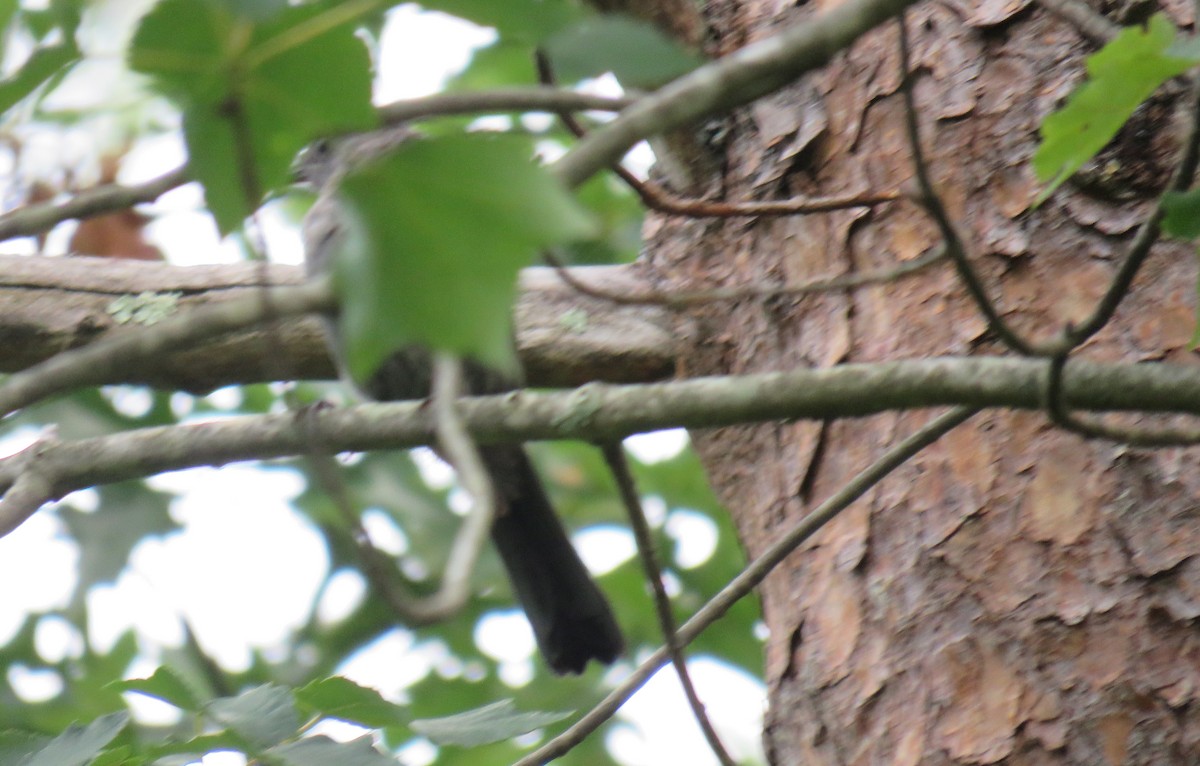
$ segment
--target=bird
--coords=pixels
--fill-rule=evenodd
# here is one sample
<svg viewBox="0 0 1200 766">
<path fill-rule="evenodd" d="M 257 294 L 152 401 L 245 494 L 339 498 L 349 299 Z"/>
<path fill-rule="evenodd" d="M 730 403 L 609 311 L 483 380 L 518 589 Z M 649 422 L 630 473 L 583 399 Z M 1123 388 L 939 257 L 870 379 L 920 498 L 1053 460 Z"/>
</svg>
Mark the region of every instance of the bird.
<svg viewBox="0 0 1200 766">
<path fill-rule="evenodd" d="M 608 601 L 575 550 L 524 447 L 518 444 L 480 446 L 480 458 L 495 488 L 496 510 L 491 535 L 515 594 L 531 626 L 540 654 L 554 674 L 580 674 L 592 659 L 609 665 L 623 653 L 624 639 Z M 342 242 L 345 213 L 338 195 L 339 182 L 349 170 L 383 156 L 409 141 L 419 140 L 419 134 L 403 125 L 318 141 L 304 151 L 296 164 L 297 179 L 317 191 L 317 197 L 303 223 L 306 270 L 310 276 L 326 274 Z M 421 400 L 431 394 L 433 355 L 426 346 L 411 344 L 394 350 L 359 387 L 364 394 L 377 401 Z M 508 392 L 520 386 L 517 379 L 468 359 L 462 365 L 465 392 L 478 395 Z M 327 318 L 325 333 L 331 356 L 341 364 L 335 314 Z"/>
</svg>

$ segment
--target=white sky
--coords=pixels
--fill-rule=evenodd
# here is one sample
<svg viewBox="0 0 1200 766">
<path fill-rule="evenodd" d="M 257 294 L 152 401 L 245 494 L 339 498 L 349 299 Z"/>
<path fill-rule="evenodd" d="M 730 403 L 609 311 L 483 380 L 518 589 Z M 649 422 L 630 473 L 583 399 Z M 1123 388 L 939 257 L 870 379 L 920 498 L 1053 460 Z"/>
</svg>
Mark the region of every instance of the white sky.
<svg viewBox="0 0 1200 766">
<path fill-rule="evenodd" d="M 175 473 L 154 478 L 154 486 L 182 493 L 170 511 L 185 530 L 138 545 L 128 570 L 115 585 L 95 589 L 90 598 L 89 640 L 103 651 L 130 626 L 139 631 L 147 659 L 128 674 L 139 678 L 153 671 L 158 646 L 178 645 L 183 638 L 179 617 L 184 614 L 208 652 L 230 668 L 246 667 L 252 650 L 283 646 L 292 629 L 302 624 L 329 565 L 319 535 L 289 504 L 303 488 L 301 478 L 291 471 L 240 465 Z M 472 48 L 492 41 L 493 32 L 407 4 L 390 13 L 375 97 L 378 103 L 436 92 L 447 75 L 465 64 Z M 58 518 L 43 511 L 0 542 L 0 582 L 21 582 L 0 601 L 0 645 L 9 640 L 26 613 L 61 608 L 74 584 L 75 547 L 61 536 Z M 622 725 L 610 736 L 608 745 L 628 764 L 715 763 L 692 720 L 672 672 L 661 672 L 621 712 Z M 95 5 L 92 37 L 83 41 L 94 60 L 79 70 L 56 97 L 79 108 L 128 102 L 140 95 L 120 74 L 118 52 L 125 43 L 113 30 L 128 29 L 150 2 L 110 0 Z M 736 756 L 762 758 L 759 742 L 765 693 L 760 683 L 719 663 L 701 659 L 691 663 L 697 684 L 715 724 Z M 152 208 L 158 217 L 147 232 L 174 263 L 231 262 L 242 258 L 237 246 L 220 241 L 194 184 L 167 194 Z M 440 660 L 435 650 L 414 651 L 410 635 L 399 628 L 346 662 L 343 673 L 394 698 Z M 531 673 L 533 644 L 527 624 L 513 612 L 496 615 L 477 635 L 482 649 L 503 661 L 503 677 L 516 683 Z M 98 150 L 94 131 L 30 132 L 27 136 L 35 167 L 86 163 Z M 177 165 L 184 158 L 180 140 L 168 135 L 136 144 L 123 169 L 124 182 L 143 181 Z M 588 564 L 600 572 L 632 553 L 628 536 L 598 529 L 576 539 Z M 79 654 L 84 641 L 63 619 L 46 618 L 37 631 L 38 652 L 48 658 Z M 272 260 L 297 263 L 301 258 L 299 237 L 270 209 L 263 223 Z M 667 522 L 688 555 L 702 560 L 713 542 L 711 526 L 679 513 Z M 328 620 L 348 612 L 365 590 L 356 576 L 338 576 L 318 608 Z M 645 460 L 675 454 L 687 439 L 680 431 L 632 438 L 626 444 Z M 30 700 L 53 696 L 61 682 L 56 677 L 16 670 L 11 678 Z M 138 714 L 147 720 L 170 720 L 173 708 L 130 694 Z M 9 454 L 36 436 L 24 430 L 0 441 L 0 454 Z M 204 766 L 243 766 L 242 758 L 221 753 L 203 760 Z M 427 762 L 430 749 L 416 746 L 401 753 L 404 764 Z M 48 252 L 63 252 L 71 229 L 64 227 L 50 240 Z M 0 252 L 30 252 L 28 241 L 0 244 Z M 322 731 L 333 736 L 357 736 L 351 727 L 325 726 Z M 95 506 L 94 492 L 69 498 L 78 507 Z M 449 480 L 433 460 L 425 462 L 433 481 Z M 122 406 L 138 408 L 137 392 L 125 392 Z M 635 163 L 648 165 L 649 150 L 641 148 Z M 659 500 L 648 505 L 665 513 Z"/>
</svg>

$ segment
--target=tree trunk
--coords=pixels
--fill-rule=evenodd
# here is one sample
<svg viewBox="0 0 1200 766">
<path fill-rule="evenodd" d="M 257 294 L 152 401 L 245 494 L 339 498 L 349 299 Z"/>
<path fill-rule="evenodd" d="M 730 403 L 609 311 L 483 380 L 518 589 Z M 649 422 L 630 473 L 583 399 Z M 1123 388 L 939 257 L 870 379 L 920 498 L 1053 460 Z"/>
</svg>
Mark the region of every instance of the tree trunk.
<svg viewBox="0 0 1200 766">
<path fill-rule="evenodd" d="M 1043 415 L 985 411 L 907 464 L 849 509 L 769 577 L 761 590 L 767 625 L 766 679 L 770 694 L 765 749 L 776 764 L 1188 764 L 1200 762 L 1200 642 L 1193 623 L 1200 614 L 1200 480 L 1192 452 L 1136 450 L 1066 434 Z M 1097 48 L 1067 23 L 1028 3 L 920 4 L 908 15 L 920 124 L 934 182 L 1001 312 L 1028 338 L 1043 339 L 1090 313 L 1172 169 L 1190 100 L 1183 85 L 1169 84 L 1082 175 L 1035 211 L 1036 184 L 1030 164 L 1041 121 L 1082 81 L 1084 56 Z M 912 185 L 913 167 L 905 132 L 895 23 L 877 29 L 823 71 L 737 113 L 725 125 L 725 173 L 715 185 L 728 201 L 892 191 Z M 684 374 L 732 373 L 962 353 L 1005 354 L 950 266 L 944 263 L 900 281 L 848 291 L 723 303 L 694 312 L 703 331 L 691 338 Z M 793 284 L 912 260 L 939 243 L 937 228 L 917 205 L 903 200 L 874 208 L 777 219 L 703 221 L 661 216 L 650 221 L 648 264 L 663 285 L 690 290 L 716 286 Z M 750 555 L 756 554 L 873 459 L 931 418 L 925 411 L 848 421 L 736 427 L 694 434 L 713 482 L 733 514 Z M 1186 247 L 1159 244 L 1115 319 L 1078 354 L 1093 359 L 1190 361 L 1195 259 Z M 820 8 L 766 0 L 709 0 L 707 12 L 722 54 Z M 1190 5 L 1171 1 L 1165 9 L 1177 24 L 1191 25 Z"/>
</svg>

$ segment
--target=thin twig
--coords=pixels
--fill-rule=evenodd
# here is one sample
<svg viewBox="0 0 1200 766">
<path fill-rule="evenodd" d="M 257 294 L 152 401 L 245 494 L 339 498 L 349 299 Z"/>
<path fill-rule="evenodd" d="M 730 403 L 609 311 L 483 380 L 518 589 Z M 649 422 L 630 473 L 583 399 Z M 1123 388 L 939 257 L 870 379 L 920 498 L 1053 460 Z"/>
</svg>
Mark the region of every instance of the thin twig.
<svg viewBox="0 0 1200 766">
<path fill-rule="evenodd" d="M 231 680 L 220 663 L 205 650 L 200 642 L 191 622 L 186 614 L 181 613 L 176 616 L 182 625 L 184 634 L 184 648 L 198 667 L 202 678 L 208 683 L 208 698 L 232 696 L 237 693 L 238 688 Z"/>
<path fill-rule="evenodd" d="M 398 580 L 394 563 L 388 555 L 375 546 L 363 525 L 340 474 L 336 460 L 330 454 L 320 455 L 310 455 L 309 465 L 321 488 L 335 506 L 347 529 L 358 556 L 363 574 L 399 622 L 407 626 L 416 626 L 435 622 L 440 615 L 427 608 L 420 598 L 406 589 Z"/>
<path fill-rule="evenodd" d="M 786 286 L 747 286 L 687 292 L 668 292 L 651 290 L 643 293 L 618 293 L 591 285 L 571 272 L 559 256 L 549 251 L 543 253 L 543 259 L 563 282 L 581 294 L 622 305 L 653 305 L 679 309 L 717 302 L 794 296 L 854 288 L 874 284 L 889 283 L 917 273 L 946 259 L 946 248 L 940 245 L 921 256 L 892 266 L 855 273 L 815 279 L 798 285 Z"/>
<path fill-rule="evenodd" d="M 375 546 L 363 525 L 336 460 L 321 439 L 319 430 L 314 426 L 314 419 L 321 406 L 311 406 L 295 411 L 305 433 L 307 450 L 306 457 L 312 475 L 321 489 L 333 504 L 347 529 L 358 556 L 362 572 L 377 594 L 384 601 L 400 623 L 411 626 L 433 622 L 436 615 L 430 615 L 417 596 L 406 589 L 397 579 L 395 566 L 389 557 Z"/>
<path fill-rule="evenodd" d="M 577 110 L 620 111 L 632 103 L 634 99 L 607 97 L 554 88 L 510 88 L 476 93 L 437 94 L 425 97 L 397 101 L 379 108 L 378 113 L 384 122 L 390 124 L 437 116 L 505 111 L 538 111 Z M 33 204 L 0 215 L 0 241 L 44 233 L 63 221 L 92 217 L 127 208 L 135 204 L 152 202 L 163 194 L 190 181 L 188 166 L 182 165 L 153 180 L 137 185 L 107 184 L 77 193 L 65 201 Z"/>
<path fill-rule="evenodd" d="M 1136 447 L 1153 448 L 1192 446 L 1200 443 L 1200 429 L 1175 428 L 1147 429 L 1117 426 L 1083 418 L 1071 412 L 1064 401 L 1062 380 L 1069 354 L 1064 352 L 1050 357 L 1046 376 L 1045 393 L 1046 411 L 1052 423 L 1085 438 L 1108 440 Z"/>
<path fill-rule="evenodd" d="M 494 485 L 485 468 L 478 449 L 468 432 L 457 404 L 462 388 L 462 366 L 459 359 L 440 352 L 433 359 L 432 402 L 439 451 L 457 471 L 464 486 L 473 499 L 472 509 L 464 519 L 452 544 L 439 592 L 432 598 L 446 610 L 457 611 L 469 596 L 471 576 L 492 526 L 496 511 L 496 493 Z"/>
<path fill-rule="evenodd" d="M 976 413 L 976 408 L 959 407 L 945 413 L 893 448 L 848 482 L 758 557 L 679 629 L 678 638 L 688 644 L 756 587 L 783 559 L 896 468 Z M 567 730 L 517 762 L 514 766 L 540 766 L 566 753 L 611 717 L 669 658 L 667 647 L 660 647 L 603 700 Z"/>
<path fill-rule="evenodd" d="M 904 105 L 905 125 L 921 202 L 937 225 L 944 241 L 946 252 L 953 262 L 961 280 L 991 329 L 1005 344 L 1022 355 L 1032 355 L 1035 349 L 1014 330 L 1000 314 L 971 263 L 963 241 L 935 189 L 930 178 L 921 142 L 918 115 L 913 94 L 911 60 L 905 13 L 901 12 L 896 20 L 898 26 L 901 91 Z"/>
<path fill-rule="evenodd" d="M 1140 227 L 1110 286 L 1089 317 L 1077 326 L 1068 326 L 1055 341 L 1045 345 L 1045 353 L 1050 355 L 1044 395 L 1047 413 L 1053 423 L 1085 437 L 1106 439 L 1144 447 L 1186 446 L 1200 441 L 1200 431 L 1180 428 L 1156 429 L 1123 428 L 1085 420 L 1070 413 L 1062 394 L 1062 378 L 1070 354 L 1106 326 L 1129 291 L 1135 278 L 1161 233 L 1161 222 L 1166 212 L 1161 196 L 1153 212 Z M 1195 79 L 1192 86 L 1193 94 L 1192 120 L 1180 160 L 1168 183 L 1167 192 L 1187 190 L 1193 182 L 1200 159 L 1200 79 Z"/>
<path fill-rule="evenodd" d="M 635 100 L 627 97 L 608 97 L 582 93 L 568 89 L 548 87 L 522 87 L 479 92 L 441 93 L 419 98 L 399 100 L 378 108 L 378 113 L 385 123 L 392 124 L 430 117 L 494 112 L 539 111 L 553 112 L 586 110 L 616 112 L 628 107 Z"/>
<path fill-rule="evenodd" d="M 769 217 L 828 212 L 857 207 L 868 207 L 893 201 L 900 198 L 899 193 L 861 194 L 843 197 L 799 198 L 761 202 L 753 201 L 733 202 L 680 197 L 661 185 L 650 180 L 641 180 L 618 161 L 611 168 L 616 175 L 639 196 L 645 206 L 661 213 L 694 217 Z M 538 78 L 546 86 L 552 87 L 557 85 L 550 59 L 539 49 L 535 54 Z M 583 124 L 570 110 L 560 109 L 555 112 L 563 124 L 576 138 L 582 138 L 588 133 Z"/>
<path fill-rule="evenodd" d="M 1161 234 L 1161 223 L 1165 211 L 1161 197 L 1152 213 L 1140 227 L 1106 294 L 1101 298 L 1091 316 L 1075 326 L 1067 336 L 1067 341 L 1074 347 L 1081 345 L 1106 326 L 1127 294 L 1138 272 Z M 1193 84 L 1193 119 L 1184 143 L 1183 154 L 1167 186 L 1166 192 L 1180 192 L 1188 189 L 1194 180 L 1200 159 L 1200 77 Z M 1061 351 L 1060 346 L 1051 352 Z"/>
<path fill-rule="evenodd" d="M 1095 11 L 1081 0 L 1038 0 L 1039 4 L 1044 8 L 1073 26 L 1084 37 L 1096 45 L 1103 45 L 1114 39 L 1121 30 L 1121 27 Z"/>
<path fill-rule="evenodd" d="M 701 66 L 638 100 L 610 122 L 595 129 L 550 168 L 567 187 L 576 187 L 600 171 L 616 163 L 632 147 L 645 138 L 686 126 L 708 115 L 724 113 L 774 91 L 828 62 L 835 54 L 846 49 L 864 33 L 896 15 L 916 0 L 850 0 L 832 5 L 816 16 L 788 25 L 777 33 L 753 42 L 724 57 Z"/>
<path fill-rule="evenodd" d="M 653 538 L 621 441 L 604 442 L 601 447 L 606 462 L 614 478 L 627 513 L 647 579 L 651 585 L 657 614 L 668 652 L 688 703 L 704 737 L 722 766 L 737 766 L 722 743 L 708 716 L 689 673 L 682 643 L 680 642 L 670 600 L 663 582 L 662 571 L 656 553 Z"/>
<path fill-rule="evenodd" d="M 744 217 L 778 217 L 836 211 L 859 207 L 869 207 L 894 201 L 900 198 L 901 194 L 894 192 L 868 193 L 836 197 L 813 197 L 766 201 L 748 201 L 732 202 L 682 198 L 674 194 L 659 184 L 649 181 L 643 181 L 619 166 L 614 169 L 629 186 L 636 192 L 647 207 L 663 213 L 693 217 L 714 217 L 721 218 Z"/>
<path fill-rule="evenodd" d="M 491 517 L 486 518 L 481 537 L 473 526 L 473 518 L 480 512 L 475 509 L 462 526 L 456 537 L 438 591 L 423 598 L 411 592 L 397 579 L 395 566 L 390 557 L 374 545 L 365 529 L 333 455 L 316 424 L 319 414 L 324 408 L 312 406 L 296 411 L 303 433 L 308 463 L 319 485 L 334 505 L 348 530 L 359 559 L 363 574 L 399 621 L 409 627 L 437 623 L 457 613 L 470 595 L 469 586 L 470 575 L 491 524 Z M 451 372 L 451 379 L 443 384 L 446 388 L 456 385 Z M 445 374 L 440 370 L 435 373 L 435 383 L 438 375 Z M 440 390 L 435 395 L 444 395 L 446 391 Z"/>
<path fill-rule="evenodd" d="M 185 164 L 149 182 L 131 186 L 107 184 L 83 191 L 62 202 L 48 202 L 30 205 L 0 215 L 0 242 L 16 237 L 29 236 L 44 233 L 63 221 L 99 215 L 130 207 L 135 204 L 152 202 L 166 192 L 189 181 L 188 170 Z"/>
</svg>

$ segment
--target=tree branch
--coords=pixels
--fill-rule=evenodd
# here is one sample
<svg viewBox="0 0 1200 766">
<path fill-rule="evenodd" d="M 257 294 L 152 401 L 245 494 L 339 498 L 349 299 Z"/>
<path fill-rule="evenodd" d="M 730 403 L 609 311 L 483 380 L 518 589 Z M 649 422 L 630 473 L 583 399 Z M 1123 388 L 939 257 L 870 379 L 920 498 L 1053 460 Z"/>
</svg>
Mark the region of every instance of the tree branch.
<svg viewBox="0 0 1200 766">
<path fill-rule="evenodd" d="M 298 267 L 255 264 L 185 267 L 154 263 L 80 257 L 60 258 L 0 256 L 0 372 L 17 372 L 43 362 L 58 353 L 124 334 L 155 332 L 156 327 L 122 325 L 112 310 L 114 298 L 176 294 L 179 313 L 237 300 L 250 301 L 260 316 L 272 313 L 257 295 L 263 286 L 301 285 L 304 276 Z M 686 331 L 684 321 L 659 308 L 615 306 L 609 302 L 581 297 L 545 267 L 524 270 L 516 313 L 519 351 L 531 385 L 570 386 L 596 379 L 625 382 L 661 379 L 671 375 L 679 336 Z M 143 383 L 161 388 L 205 392 L 221 386 L 279 379 L 332 379 L 337 373 L 327 356 L 320 323 L 310 318 L 298 318 L 233 333 L 187 349 L 169 348 L 157 355 L 112 370 L 102 379 L 90 370 L 92 384 Z M 641 290 L 637 267 L 581 267 L 570 272 L 616 295 Z M 275 354 L 271 365 L 262 364 L 263 343 L 269 343 Z"/>
<path fill-rule="evenodd" d="M 549 439 L 614 440 L 634 433 L 673 427 L 703 428 L 775 420 L 859 417 L 895 410 L 958 405 L 1036 410 L 1043 408 L 1046 360 L 996 358 L 950 357 L 925 360 L 843 365 L 826 369 L 701 378 L 665 383 L 617 386 L 595 383 L 562 393 L 529 391 L 460 400 L 464 421 L 473 439 L 482 444 Z M 50 489 L 49 501 L 81 488 L 191 467 L 302 454 L 309 450 L 310 438 L 291 414 L 235 417 L 217 422 L 140 429 L 109 436 L 58 443 L 45 443 L 0 461 L 0 491 L 8 491 L 23 473 L 35 470 Z M 1121 364 L 1075 361 L 1063 372 L 1063 401 L 1074 410 L 1142 412 L 1200 415 L 1200 367 L 1163 364 Z M 427 407 L 412 402 L 363 404 L 313 414 L 311 428 L 320 442 L 333 452 L 404 448 L 432 443 L 434 427 Z M 0 504 L 0 519 L 13 523 L 4 499 Z"/>
<path fill-rule="evenodd" d="M 793 285 L 750 285 L 694 291 L 643 290 L 639 292 L 611 292 L 598 285 L 589 284 L 578 276 L 578 270 L 567 267 L 561 258 L 552 251 L 543 252 L 543 258 L 563 282 L 583 295 L 607 301 L 619 305 L 663 306 L 675 310 L 719 302 L 784 297 L 851 289 L 869 285 L 894 282 L 917 273 L 946 259 L 945 245 L 938 245 L 919 257 L 890 266 L 864 271 L 819 278 Z"/>
<path fill-rule="evenodd" d="M 1046 410 L 1053 424 L 1086 438 L 1108 440 L 1131 446 L 1149 448 L 1188 446 L 1200 445 L 1200 428 L 1140 428 L 1116 425 L 1081 418 L 1064 406 L 1062 391 L 1062 378 L 1068 359 L 1068 353 L 1062 353 L 1050 358 L 1045 387 Z"/>
<path fill-rule="evenodd" d="M 435 116 L 497 112 L 532 111 L 578 111 L 587 110 L 616 112 L 628 107 L 635 100 L 627 97 L 616 98 L 587 94 L 563 88 L 536 86 L 476 92 L 440 93 L 420 98 L 397 101 L 379 108 L 378 112 L 385 122 L 391 124 Z"/>
<path fill-rule="evenodd" d="M 60 353 L 35 366 L 12 375 L 0 387 L 0 417 L 37 402 L 79 388 L 100 384 L 120 375 L 128 368 L 157 358 L 176 348 L 187 348 L 202 340 L 250 326 L 260 321 L 306 314 L 330 309 L 335 303 L 327 279 L 322 281 L 288 287 L 261 288 L 239 298 L 183 312 L 137 332 L 122 333 L 84 347 Z"/>
<path fill-rule="evenodd" d="M 614 120 L 592 132 L 551 167 L 567 186 L 577 186 L 598 172 L 614 164 L 639 141 L 754 100 L 821 66 L 867 31 L 897 14 L 916 0 L 847 0 L 813 18 L 786 28 L 776 35 L 755 42 L 721 59 L 697 68 L 631 105 Z"/>
<path fill-rule="evenodd" d="M 663 213 L 693 217 L 780 217 L 833 211 L 856 207 L 868 207 L 894 201 L 901 196 L 895 191 L 875 194 L 863 193 L 838 197 L 815 197 L 762 201 L 731 201 L 681 197 L 662 185 L 651 180 L 641 180 L 619 162 L 609 168 L 640 198 L 647 208 Z M 569 110 L 563 109 L 556 112 L 564 127 L 577 138 L 583 139 L 588 133 L 581 121 Z M 549 59 L 539 50 L 535 55 L 539 77 L 547 87 L 556 84 Z"/>
</svg>

